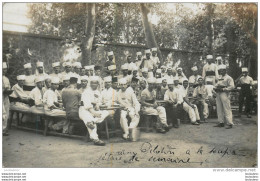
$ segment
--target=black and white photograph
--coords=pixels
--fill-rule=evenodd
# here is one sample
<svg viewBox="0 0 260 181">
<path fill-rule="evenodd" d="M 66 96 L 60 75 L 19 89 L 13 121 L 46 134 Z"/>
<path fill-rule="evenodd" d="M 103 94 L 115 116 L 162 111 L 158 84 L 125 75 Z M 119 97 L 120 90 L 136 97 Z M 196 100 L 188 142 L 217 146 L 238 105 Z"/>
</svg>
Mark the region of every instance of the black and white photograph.
<svg viewBox="0 0 260 181">
<path fill-rule="evenodd" d="M 258 167 L 258 45 L 258 2 L 110 2 L 2 2 L 2 169 L 7 169 L 2 175 L 2 180 L 11 178 L 7 170 L 11 168 L 212 168 L 214 172 L 225 172 L 227 167 L 233 172 L 243 172 L 242 179 L 246 180 L 247 173 L 254 173 Z M 26 174 L 19 172 L 17 178 L 26 181 Z M 236 168 L 247 168 L 244 172 Z"/>
</svg>

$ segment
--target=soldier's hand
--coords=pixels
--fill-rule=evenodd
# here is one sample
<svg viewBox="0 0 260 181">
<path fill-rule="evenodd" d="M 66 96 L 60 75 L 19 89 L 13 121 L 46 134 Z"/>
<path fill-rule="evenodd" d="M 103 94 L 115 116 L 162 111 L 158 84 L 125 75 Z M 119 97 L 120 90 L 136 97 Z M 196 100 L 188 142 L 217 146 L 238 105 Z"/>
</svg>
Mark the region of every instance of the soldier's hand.
<svg viewBox="0 0 260 181">
<path fill-rule="evenodd" d="M 94 112 L 94 117 L 96 117 L 100 118 L 101 117 L 101 113 L 97 112 Z"/>
<path fill-rule="evenodd" d="M 86 125 L 88 128 L 93 129 L 95 128 L 94 123 L 92 122 L 88 122 Z"/>
</svg>

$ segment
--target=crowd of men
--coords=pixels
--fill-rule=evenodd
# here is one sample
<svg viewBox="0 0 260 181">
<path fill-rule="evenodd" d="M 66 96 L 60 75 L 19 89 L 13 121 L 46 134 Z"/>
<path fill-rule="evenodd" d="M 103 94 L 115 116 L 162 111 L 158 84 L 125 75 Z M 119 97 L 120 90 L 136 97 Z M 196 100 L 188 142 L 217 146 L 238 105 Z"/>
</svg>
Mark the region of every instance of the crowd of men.
<svg viewBox="0 0 260 181">
<path fill-rule="evenodd" d="M 191 67 L 192 76 L 186 77 L 181 67 L 174 67 L 173 62 L 169 61 L 161 62 L 157 56 L 157 48 L 153 48 L 145 51 L 143 56 L 142 52 L 136 52 L 136 59 L 132 59 L 131 55 L 127 55 L 126 59 L 126 63 L 121 66 L 119 72 L 116 64 L 115 57 L 113 52 L 108 52 L 107 60 L 104 67 L 92 65 L 82 67 L 80 62 L 67 62 L 63 63 L 64 72 L 61 72 L 61 62 L 56 62 L 52 63 L 53 72 L 49 75 L 45 73 L 43 62 L 37 62 L 36 67 L 35 74 L 32 73 L 32 67 L 31 63 L 24 64 L 25 75 L 17 75 L 17 83 L 12 88 L 6 74 L 8 67 L 5 61 L 3 64 L 3 134 L 8 136 L 7 127 L 7 122 L 10 109 L 26 111 L 37 114 L 45 114 L 54 117 L 65 116 L 67 120 L 54 120 L 49 123 L 48 128 L 55 130 L 61 130 L 65 133 L 68 133 L 68 119 L 79 119 L 83 121 L 95 145 L 106 145 L 103 141 L 98 138 L 97 125 L 110 117 L 112 119 L 116 111 L 120 110 L 120 125 L 123 131 L 122 139 L 128 140 L 130 130 L 135 128 L 139 125 L 140 119 L 140 115 L 145 116 L 154 116 L 156 120 L 155 128 L 158 133 L 166 133 L 171 127 L 178 128 L 183 117 L 182 115 L 186 112 L 192 125 L 197 125 L 206 122 L 210 112 L 208 107 L 216 105 L 217 109 L 218 123 L 215 127 L 225 127 L 229 130 L 233 125 L 232 114 L 230 102 L 230 92 L 236 87 L 233 78 L 228 75 L 226 65 L 222 64 L 216 64 L 212 55 L 206 55 L 207 62 L 204 66 L 200 75 L 197 66 Z M 239 99 L 239 113 L 242 113 L 244 98 L 246 98 L 245 110 L 248 117 L 251 117 L 250 102 L 252 98 L 252 86 L 258 84 L 248 74 L 247 68 L 242 68 L 242 75 L 236 80 L 236 84 L 240 85 L 241 89 Z"/>
</svg>

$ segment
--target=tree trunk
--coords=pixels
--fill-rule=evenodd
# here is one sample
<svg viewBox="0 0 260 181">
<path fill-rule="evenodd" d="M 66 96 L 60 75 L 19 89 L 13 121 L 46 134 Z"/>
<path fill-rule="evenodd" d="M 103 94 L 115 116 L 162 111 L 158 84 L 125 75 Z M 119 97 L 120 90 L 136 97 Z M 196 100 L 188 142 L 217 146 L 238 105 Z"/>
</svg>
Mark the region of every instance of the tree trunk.
<svg viewBox="0 0 260 181">
<path fill-rule="evenodd" d="M 155 39 L 154 33 L 153 30 L 152 25 L 148 18 L 148 15 L 150 11 L 143 3 L 140 4 L 140 8 L 142 15 L 142 20 L 145 34 L 146 40 L 146 45 L 150 48 L 157 47 L 158 51 L 158 56 L 162 64 L 163 59 L 162 61 L 162 55 L 160 50 Z"/>
<path fill-rule="evenodd" d="M 86 5 L 86 11 L 87 17 L 85 23 L 85 28 L 84 35 L 82 41 L 81 47 L 82 51 L 82 64 L 83 66 L 88 65 L 93 63 L 91 57 L 91 52 L 94 38 L 95 34 L 96 15 L 96 11 L 95 9 L 96 7 L 94 3 L 89 3 L 87 4 Z"/>
<path fill-rule="evenodd" d="M 207 25 L 208 39 L 208 53 L 211 54 L 213 53 L 213 46 L 212 48 L 213 42 L 213 27 L 212 18 L 214 11 L 214 4 L 210 3 L 207 6 L 208 23 Z"/>
</svg>

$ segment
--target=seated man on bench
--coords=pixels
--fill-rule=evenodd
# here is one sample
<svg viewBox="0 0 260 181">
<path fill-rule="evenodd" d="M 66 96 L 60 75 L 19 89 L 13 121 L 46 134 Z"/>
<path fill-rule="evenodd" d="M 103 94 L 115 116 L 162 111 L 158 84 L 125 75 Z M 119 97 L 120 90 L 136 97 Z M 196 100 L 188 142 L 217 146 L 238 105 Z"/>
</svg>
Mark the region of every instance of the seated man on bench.
<svg viewBox="0 0 260 181">
<path fill-rule="evenodd" d="M 29 107 L 30 98 L 27 93 L 23 90 L 23 86 L 25 81 L 25 75 L 20 75 L 18 76 L 17 77 L 17 84 L 15 84 L 12 88 L 13 91 L 11 95 L 10 96 L 10 101 L 12 102 L 10 108 L 10 110 L 13 110 L 25 112 L 30 112 L 30 105 Z"/>
<path fill-rule="evenodd" d="M 82 104 L 79 109 L 79 115 L 80 119 L 84 122 L 88 130 L 90 137 L 93 141 L 95 145 L 101 146 L 105 146 L 105 142 L 104 142 L 98 138 L 97 129 L 97 124 L 98 124 L 104 121 L 105 119 L 109 114 L 109 112 L 105 110 L 101 111 L 99 106 L 101 105 L 101 94 L 99 90 L 98 91 L 99 81 L 99 77 L 95 76 L 91 76 L 90 79 L 90 88 L 86 89 L 82 94 L 81 100 Z"/>
<path fill-rule="evenodd" d="M 57 89 L 59 85 L 59 78 L 57 77 L 52 77 L 51 82 L 51 88 L 46 91 L 43 96 L 44 107 L 45 113 L 48 116 L 53 118 L 46 118 L 48 119 L 52 119 L 50 123 L 49 121 L 49 125 L 45 125 L 57 131 L 63 130 L 63 133 L 67 133 L 68 129 L 68 124 L 67 120 L 64 120 L 66 113 L 63 109 L 62 111 L 62 107 L 61 103 L 58 102 L 58 98 L 60 95 Z M 55 124 L 54 125 L 54 120 L 57 123 Z"/>
<path fill-rule="evenodd" d="M 44 114 L 44 108 L 43 99 L 43 95 L 44 93 L 42 87 L 43 89 L 44 83 L 44 78 L 43 76 L 39 76 L 35 78 L 36 87 L 30 92 L 30 95 L 29 95 L 32 100 L 34 100 L 34 106 L 31 107 L 31 109 L 32 113 L 37 114 Z"/>
</svg>

